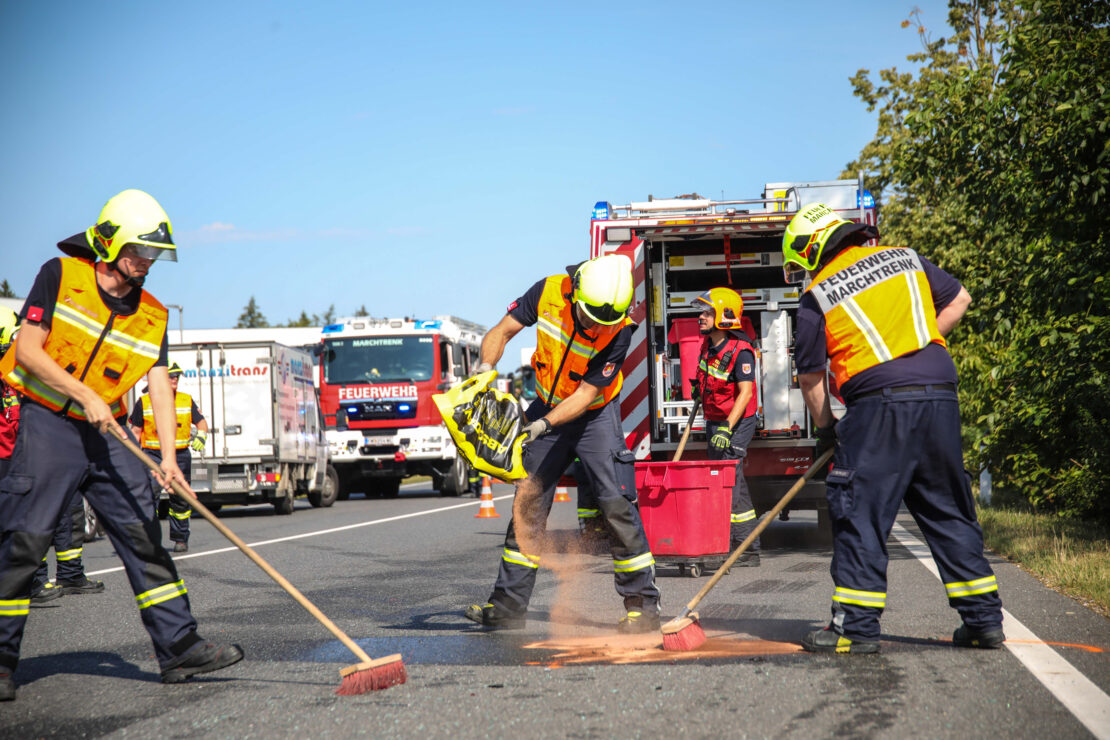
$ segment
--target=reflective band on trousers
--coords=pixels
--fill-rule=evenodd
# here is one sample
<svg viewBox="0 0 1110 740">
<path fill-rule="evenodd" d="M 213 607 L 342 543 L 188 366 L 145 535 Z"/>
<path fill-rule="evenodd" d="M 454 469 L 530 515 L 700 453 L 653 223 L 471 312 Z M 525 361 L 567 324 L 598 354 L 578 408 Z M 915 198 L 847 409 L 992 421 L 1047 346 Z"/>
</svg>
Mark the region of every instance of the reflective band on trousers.
<svg viewBox="0 0 1110 740">
<path fill-rule="evenodd" d="M 527 556 L 521 552 L 504 549 L 503 554 L 503 560 L 507 562 L 535 569 L 539 568 L 540 557 Z"/>
<path fill-rule="evenodd" d="M 30 598 L 25 599 L 7 600 L 0 600 L 0 617 L 9 616 L 25 616 L 29 615 Z"/>
<path fill-rule="evenodd" d="M 654 566 L 655 562 L 652 554 L 650 551 L 627 560 L 618 560 L 614 559 L 614 568 L 615 572 L 629 572 L 648 568 Z"/>
<path fill-rule="evenodd" d="M 997 591 L 997 586 L 996 577 L 994 575 L 967 582 L 954 582 L 945 584 L 946 591 L 949 598 L 956 598 L 982 594 Z"/>
<path fill-rule="evenodd" d="M 79 548 L 56 552 L 56 559 L 59 561 L 67 561 L 82 557 L 83 548 L 79 547 Z"/>
<path fill-rule="evenodd" d="M 886 593 L 882 592 L 871 592 L 861 591 L 837 587 L 832 600 L 836 602 L 876 608 L 885 608 L 885 603 Z"/>
<path fill-rule="evenodd" d="M 183 511 L 179 512 L 171 509 L 169 512 L 170 516 L 174 517 L 175 519 L 182 520 L 186 520 L 190 518 L 192 509 L 187 509 Z"/>
<path fill-rule="evenodd" d="M 148 591 L 138 595 L 135 598 L 140 610 L 186 594 L 187 590 L 182 580 L 178 582 L 167 584 Z"/>
<path fill-rule="evenodd" d="M 599 517 L 600 511 L 596 509 L 579 508 L 577 511 L 577 515 L 579 519 Z"/>
<path fill-rule="evenodd" d="M 738 514 L 731 514 L 731 523 L 735 524 L 753 520 L 757 517 L 754 509 Z"/>
</svg>

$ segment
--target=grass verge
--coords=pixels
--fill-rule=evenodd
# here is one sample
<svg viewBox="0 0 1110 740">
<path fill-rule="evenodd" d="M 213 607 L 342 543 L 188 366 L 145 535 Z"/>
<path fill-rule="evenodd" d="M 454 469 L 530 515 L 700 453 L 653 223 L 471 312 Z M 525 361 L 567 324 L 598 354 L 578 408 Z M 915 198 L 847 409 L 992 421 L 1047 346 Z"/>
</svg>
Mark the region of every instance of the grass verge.
<svg viewBox="0 0 1110 740">
<path fill-rule="evenodd" d="M 1110 617 L 1110 530 L 1087 521 L 1054 517 L 1004 509 L 981 507 L 978 512 L 987 548 L 1014 562 L 1050 587 L 1073 598 L 1106 617 Z"/>
</svg>

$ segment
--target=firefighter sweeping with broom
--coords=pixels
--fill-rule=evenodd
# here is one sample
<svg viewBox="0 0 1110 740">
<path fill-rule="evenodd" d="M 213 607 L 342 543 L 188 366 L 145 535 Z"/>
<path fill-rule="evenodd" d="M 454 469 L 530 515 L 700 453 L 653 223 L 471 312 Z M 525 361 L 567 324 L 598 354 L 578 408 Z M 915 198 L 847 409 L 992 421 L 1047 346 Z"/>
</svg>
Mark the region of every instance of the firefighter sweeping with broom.
<svg viewBox="0 0 1110 740">
<path fill-rule="evenodd" d="M 526 412 L 524 467 L 528 476 L 518 482 L 513 515 L 508 527 L 497 580 L 487 603 L 467 607 L 465 617 L 491 629 L 522 628 L 541 559 L 542 537 L 556 482 L 577 455 L 597 497 L 598 506 L 613 535 L 612 555 L 617 592 L 623 597 L 625 613 L 617 625 L 620 632 L 633 633 L 659 630 L 659 592 L 654 583 L 654 562 L 637 508 L 633 452 L 628 450 L 621 430 L 619 403 L 623 363 L 635 324 L 627 316 L 633 293 L 630 259 L 620 255 L 607 255 L 568 268 L 567 273 L 541 279 L 508 308 L 507 315 L 482 339 L 480 370 L 490 370 L 502 356 L 506 343 L 527 326 L 537 325 L 537 348 L 530 363 L 535 370 L 538 397 Z"/>
<path fill-rule="evenodd" d="M 8 473 L 0 483 L 0 700 L 15 699 L 14 673 L 29 609 L 31 580 L 49 545 L 65 500 L 77 488 L 95 509 L 124 565 L 166 684 L 184 681 L 192 675 L 228 667 L 244 657 L 238 646 L 209 643 L 197 634 L 185 586 L 161 541 L 160 528 L 154 516 L 153 489 L 145 468 L 109 431 L 124 435 L 124 395 L 147 371 L 156 427 L 164 448 L 172 448 L 175 437 L 175 417 L 167 370 L 167 309 L 141 287 L 154 259 L 177 260 L 169 219 L 158 203 L 144 191 L 126 190 L 108 200 L 94 226 L 59 243 L 66 256 L 44 263 L 23 307 L 23 326 L 14 348 L 0 361 L 0 376 L 23 395 L 20 430 Z M 163 482 L 184 480 L 173 456 L 166 456 L 160 465 Z"/>
</svg>

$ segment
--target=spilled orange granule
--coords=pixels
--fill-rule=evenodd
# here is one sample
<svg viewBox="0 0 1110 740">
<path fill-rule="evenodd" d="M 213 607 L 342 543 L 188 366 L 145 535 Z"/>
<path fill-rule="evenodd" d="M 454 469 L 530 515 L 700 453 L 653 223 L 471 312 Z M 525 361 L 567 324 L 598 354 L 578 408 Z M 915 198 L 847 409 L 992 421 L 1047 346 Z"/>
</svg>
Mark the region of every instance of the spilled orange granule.
<svg viewBox="0 0 1110 740">
<path fill-rule="evenodd" d="M 593 663 L 622 664 L 647 663 L 713 658 L 746 658 L 773 655 L 782 655 L 800 652 L 802 648 L 796 643 L 786 643 L 763 640 L 711 637 L 701 646 L 691 651 L 663 651 L 662 636 L 659 632 L 641 635 L 611 635 L 595 637 L 558 638 L 525 644 L 523 648 L 554 651 L 554 655 L 542 660 L 530 661 L 527 665 L 540 665 L 553 668 L 569 665 Z"/>
</svg>

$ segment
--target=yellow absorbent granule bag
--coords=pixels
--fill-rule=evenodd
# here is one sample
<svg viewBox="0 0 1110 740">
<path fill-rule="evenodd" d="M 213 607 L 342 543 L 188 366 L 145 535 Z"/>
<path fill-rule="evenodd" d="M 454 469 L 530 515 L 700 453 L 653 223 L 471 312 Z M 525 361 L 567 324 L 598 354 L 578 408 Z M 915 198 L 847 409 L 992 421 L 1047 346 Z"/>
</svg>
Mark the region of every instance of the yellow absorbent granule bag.
<svg viewBox="0 0 1110 740">
<path fill-rule="evenodd" d="M 506 482 L 526 477 L 522 461 L 523 427 L 528 423 L 517 400 L 509 394 L 498 391 L 490 386 L 498 375 L 496 369 L 475 376 L 442 394 L 436 394 L 432 397 L 459 451 L 474 468 Z"/>
</svg>

